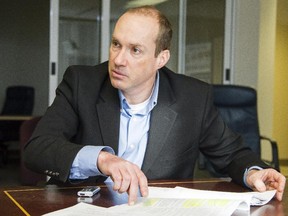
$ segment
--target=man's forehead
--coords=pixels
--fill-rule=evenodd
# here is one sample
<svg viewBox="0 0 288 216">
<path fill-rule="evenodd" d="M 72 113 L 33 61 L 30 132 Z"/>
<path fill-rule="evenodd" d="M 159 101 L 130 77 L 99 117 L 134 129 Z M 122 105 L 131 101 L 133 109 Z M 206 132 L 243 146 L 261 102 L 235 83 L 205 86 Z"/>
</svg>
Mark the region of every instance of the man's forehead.
<svg viewBox="0 0 288 216">
<path fill-rule="evenodd" d="M 123 15 L 122 15 L 116 24 L 112 35 L 112 39 L 118 40 L 122 40 L 128 38 L 130 39 L 132 44 L 137 44 L 137 43 L 141 45 L 141 40 L 139 41 L 140 38 L 145 38 L 156 39 L 158 32 L 158 27 L 154 18 L 146 16 L 133 13 L 128 13 Z"/>
<path fill-rule="evenodd" d="M 116 24 L 117 26 L 117 23 L 122 21 L 123 20 L 127 21 L 128 20 L 138 22 L 140 21 L 142 23 L 153 23 L 153 26 L 158 25 L 155 23 L 158 23 L 156 17 L 154 16 L 145 14 L 137 13 L 135 13 L 127 12 L 123 14 L 118 20 Z"/>
</svg>

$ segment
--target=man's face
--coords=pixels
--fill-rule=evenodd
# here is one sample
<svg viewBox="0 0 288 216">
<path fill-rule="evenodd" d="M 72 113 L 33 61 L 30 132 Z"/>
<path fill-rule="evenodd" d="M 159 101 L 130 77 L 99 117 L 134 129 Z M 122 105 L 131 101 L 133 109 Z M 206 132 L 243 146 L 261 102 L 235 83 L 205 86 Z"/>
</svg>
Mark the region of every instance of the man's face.
<svg viewBox="0 0 288 216">
<path fill-rule="evenodd" d="M 150 92 L 153 86 L 157 69 L 163 66 L 159 56 L 155 58 L 155 50 L 156 46 L 155 42 L 158 34 L 159 25 L 155 19 L 146 16 L 126 13 L 117 21 L 112 37 L 109 58 L 109 73 L 112 85 L 116 88 L 121 89 L 125 96 L 134 96 L 143 93 L 143 91 Z"/>
</svg>

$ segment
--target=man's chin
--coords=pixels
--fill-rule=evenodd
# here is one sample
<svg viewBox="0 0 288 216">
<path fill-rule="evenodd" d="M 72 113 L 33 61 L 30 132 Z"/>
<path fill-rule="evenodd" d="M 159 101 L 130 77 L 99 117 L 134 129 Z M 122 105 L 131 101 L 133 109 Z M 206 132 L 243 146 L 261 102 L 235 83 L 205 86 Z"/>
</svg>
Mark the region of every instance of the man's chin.
<svg viewBox="0 0 288 216">
<path fill-rule="evenodd" d="M 120 84 L 122 83 L 121 80 L 117 80 L 113 79 L 111 81 L 112 86 L 117 89 L 122 90 L 123 89 L 123 85 Z"/>
</svg>

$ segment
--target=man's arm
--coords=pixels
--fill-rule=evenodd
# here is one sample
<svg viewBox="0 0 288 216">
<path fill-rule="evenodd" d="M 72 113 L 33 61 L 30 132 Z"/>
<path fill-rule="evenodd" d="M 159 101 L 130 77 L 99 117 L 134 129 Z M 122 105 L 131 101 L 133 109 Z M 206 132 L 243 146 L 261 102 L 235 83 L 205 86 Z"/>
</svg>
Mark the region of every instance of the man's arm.
<svg viewBox="0 0 288 216">
<path fill-rule="evenodd" d="M 212 145 L 211 144 L 203 150 L 207 155 L 207 151 L 212 157 L 212 162 L 219 168 L 227 166 L 227 170 L 230 176 L 236 182 L 243 185 L 259 191 L 263 191 L 271 189 L 276 189 L 277 191 L 276 196 L 278 200 L 281 200 L 283 195 L 286 180 L 284 176 L 280 173 L 273 169 L 263 162 L 259 156 L 248 148 L 244 146 L 243 140 L 229 129 L 225 124 L 219 113 L 215 111 L 211 97 L 211 90 L 207 105 L 206 123 L 209 127 L 204 128 L 203 131 L 208 131 L 213 134 L 214 134 L 212 138 L 217 137 L 217 135 L 222 134 L 222 136 L 219 142 L 221 144 Z M 256 166 L 261 167 L 261 170 L 249 170 L 243 182 L 243 176 L 247 168 Z M 224 153 L 228 154 L 228 160 L 224 158 L 218 156 L 223 154 L 223 149 L 225 149 Z M 204 143 L 206 145 L 212 139 L 206 139 Z M 215 158 L 220 160 L 216 161 L 215 162 Z M 203 145 L 200 146 L 203 148 Z"/>
<path fill-rule="evenodd" d="M 104 78 L 100 79 L 95 78 L 96 75 L 101 73 L 92 73 L 96 70 L 94 67 L 78 66 L 74 66 L 68 68 L 64 75 L 63 79 L 56 90 L 56 97 L 53 103 L 48 109 L 39 122 L 31 138 L 25 147 L 24 154 L 25 165 L 36 172 L 42 173 L 52 177 L 55 180 L 64 182 L 69 179 L 70 171 L 73 162 L 78 152 L 82 149 L 84 145 L 104 146 L 98 126 L 98 119 L 95 112 L 96 95 L 99 87 Z M 95 95 L 83 94 L 84 87 Z M 89 78 L 91 82 L 87 82 Z"/>
</svg>

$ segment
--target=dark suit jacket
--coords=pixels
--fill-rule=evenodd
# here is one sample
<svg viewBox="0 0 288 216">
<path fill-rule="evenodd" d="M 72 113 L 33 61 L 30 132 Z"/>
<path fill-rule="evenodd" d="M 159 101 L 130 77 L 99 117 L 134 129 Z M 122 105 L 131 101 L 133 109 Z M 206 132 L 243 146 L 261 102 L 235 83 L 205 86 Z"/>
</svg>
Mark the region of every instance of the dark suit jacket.
<svg viewBox="0 0 288 216">
<path fill-rule="evenodd" d="M 192 178 L 195 164 L 199 151 L 203 152 L 220 171 L 228 172 L 235 181 L 242 183 L 243 174 L 246 167 L 253 165 L 265 166 L 251 150 L 244 147 L 241 138 L 229 130 L 226 126 L 213 105 L 213 99 L 210 85 L 190 77 L 174 73 L 165 67 L 159 70 L 160 76 L 158 102 L 152 113 L 147 147 L 142 168 L 148 179 L 169 179 Z M 25 161 L 27 166 L 33 170 L 46 174 L 60 181 L 66 181 L 73 161 L 78 151 L 85 145 L 92 145 L 111 146 L 117 154 L 118 148 L 120 113 L 120 104 L 117 89 L 113 88 L 109 79 L 107 62 L 96 66 L 72 66 L 68 68 L 61 83 L 56 91 L 56 97 L 53 103 L 41 120 L 25 150 Z"/>
</svg>

